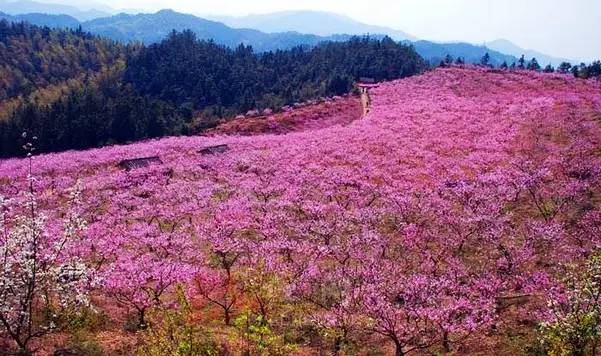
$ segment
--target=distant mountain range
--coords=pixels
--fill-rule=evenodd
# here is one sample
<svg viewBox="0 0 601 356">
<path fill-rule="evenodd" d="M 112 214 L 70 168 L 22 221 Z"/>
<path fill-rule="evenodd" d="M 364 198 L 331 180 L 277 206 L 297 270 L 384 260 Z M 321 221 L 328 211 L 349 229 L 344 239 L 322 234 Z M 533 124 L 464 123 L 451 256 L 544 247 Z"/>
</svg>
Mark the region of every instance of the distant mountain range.
<svg viewBox="0 0 601 356">
<path fill-rule="evenodd" d="M 346 40 L 352 35 L 370 35 L 377 38 L 386 35 L 398 41 L 411 41 L 421 55 L 432 63 L 437 62 L 448 54 L 454 57 L 463 57 L 469 62 L 477 62 L 488 51 L 493 64 L 499 64 L 504 61 L 511 63 L 524 54 L 528 61 L 535 56 L 541 65 L 551 64 L 556 66 L 565 61 L 576 63 L 577 61 L 554 57 L 537 51 L 524 49 L 504 39 L 488 42 L 483 46 L 466 43 L 437 43 L 429 41 L 419 41 L 413 36 L 405 32 L 387 27 L 365 24 L 346 16 L 330 12 L 314 11 L 287 11 L 239 17 L 217 16 L 210 16 L 206 19 L 169 10 L 163 10 L 153 14 L 139 13 L 135 10 L 124 10 L 120 13 L 108 6 L 94 1 L 87 1 L 84 5 L 79 1 L 62 0 L 63 4 L 55 4 L 30 0 L 0 0 L 1 17 L 11 21 L 25 21 L 38 25 L 71 28 L 81 25 L 85 30 L 123 42 L 140 41 L 146 43 L 152 43 L 160 41 L 173 29 L 177 30 L 192 29 L 200 39 L 212 39 L 219 43 L 230 46 L 235 46 L 241 43 L 251 45 L 258 51 L 284 49 L 299 45 L 313 45 L 326 40 Z"/>
<path fill-rule="evenodd" d="M 281 49 L 286 49 L 300 45 L 312 46 L 324 41 L 340 41 L 345 40 L 355 33 L 323 36 L 293 32 L 266 33 L 255 29 L 235 29 L 227 26 L 220 22 L 208 20 L 191 15 L 179 13 L 171 10 L 163 10 L 153 14 L 121 14 L 84 21 L 80 21 L 74 17 L 65 14 L 55 15 L 37 13 L 14 15 L 0 13 L 0 17 L 13 22 L 25 21 L 34 24 L 52 27 L 73 28 L 80 26 L 85 30 L 95 34 L 123 42 L 139 41 L 148 44 L 161 41 L 173 30 L 181 31 L 189 28 L 201 39 L 211 39 L 218 43 L 231 47 L 241 44 L 250 45 L 259 52 Z M 494 51 L 482 46 L 476 46 L 465 43 L 437 43 L 426 41 L 414 41 L 413 44 L 420 55 L 434 64 L 438 62 L 448 54 L 454 57 L 462 57 L 468 62 L 478 62 L 485 53 L 489 52 L 492 64 L 498 65 L 504 61 L 511 63 L 516 58 Z M 373 33 L 373 37 L 382 37 L 388 34 Z M 331 14 L 314 12 L 321 16 L 336 16 Z M 307 16 L 313 12 L 304 12 Z"/>
<path fill-rule="evenodd" d="M 343 41 L 348 39 L 353 35 L 349 34 L 322 36 L 292 32 L 267 33 L 252 29 L 235 29 L 227 26 L 220 22 L 208 20 L 191 15 L 179 13 L 171 10 L 163 10 L 153 14 L 122 14 L 80 22 L 76 18 L 66 15 L 50 15 L 37 13 L 18 15 L 14 16 L 0 13 L 0 17 L 13 22 L 25 21 L 38 25 L 53 27 L 74 28 L 81 26 L 83 30 L 122 42 L 132 42 L 137 41 L 149 44 L 161 41 L 173 30 L 181 31 L 187 29 L 193 30 L 199 39 L 213 40 L 217 43 L 232 47 L 242 44 L 251 45 L 256 51 L 261 52 L 289 48 L 301 45 L 313 46 L 324 41 Z M 448 54 L 454 57 L 462 57 L 468 62 L 477 63 L 487 51 L 491 57 L 491 63 L 497 65 L 505 61 L 509 63 L 517 59 L 486 48 L 465 43 L 457 43 L 449 44 L 420 41 L 413 42 L 405 41 L 414 45 L 418 53 L 432 64 L 436 64 Z M 371 37 L 380 38 L 385 34 L 371 34 Z"/>
<path fill-rule="evenodd" d="M 578 61 L 562 58 L 558 58 L 550 56 L 534 50 L 530 50 L 521 48 L 508 40 L 502 39 L 497 40 L 485 43 L 485 46 L 496 51 L 519 57 L 524 54 L 526 60 L 530 60 L 535 57 L 539 63 L 543 66 L 550 64 L 556 67 L 563 62 L 577 63 Z"/>
<path fill-rule="evenodd" d="M 518 59 L 514 56 L 505 54 L 483 46 L 479 46 L 467 43 L 441 43 L 419 40 L 412 43 L 418 53 L 424 58 L 430 61 L 431 64 L 437 64 L 448 55 L 452 56 L 454 59 L 461 57 L 466 63 L 479 63 L 484 55 L 488 53 L 490 57 L 489 63 L 493 65 L 498 66 L 505 62 L 510 65 Z"/>
<path fill-rule="evenodd" d="M 0 19 L 4 19 L 10 22 L 26 22 L 30 23 L 34 25 L 43 26 L 47 26 L 53 28 L 77 28 L 81 23 L 75 18 L 71 16 L 67 15 L 56 15 L 41 13 L 35 13 L 12 15 L 0 12 Z"/>
<path fill-rule="evenodd" d="M 77 7 L 68 5 L 37 2 L 29 0 L 0 0 L 0 11 L 10 15 L 20 15 L 33 13 L 55 15 L 67 15 L 73 17 L 79 21 L 85 21 L 97 18 L 113 15 L 115 11 L 101 4 L 92 4 L 96 7 L 87 7 L 83 9 L 79 6 Z"/>
<path fill-rule="evenodd" d="M 233 28 L 249 28 L 258 30 L 269 33 L 294 31 L 295 32 L 313 34 L 321 36 L 328 36 L 339 34 L 359 35 L 370 34 L 386 35 L 397 41 L 406 40 L 416 40 L 417 38 L 402 31 L 386 27 L 364 24 L 349 17 L 334 13 L 318 11 L 285 11 L 273 13 L 240 17 L 214 16 L 208 17 L 214 20 L 219 21 Z"/>
<path fill-rule="evenodd" d="M 292 32 L 272 33 L 267 33 L 251 29 L 234 29 L 219 22 L 208 20 L 191 15 L 179 13 L 171 10 L 162 10 L 153 14 L 139 14 L 135 15 L 121 14 L 115 16 L 88 21 L 81 24 L 83 29 L 90 32 L 124 42 L 138 41 L 148 44 L 158 42 L 165 38 L 173 30 L 182 31 L 186 29 L 192 30 L 199 39 L 213 40 L 218 43 L 234 48 L 240 44 L 250 45 L 257 51 L 261 52 L 280 49 L 285 49 L 300 45 L 312 46 L 324 41 L 338 41 L 348 39 L 349 35 L 337 35 L 322 37 L 315 35 Z"/>
</svg>

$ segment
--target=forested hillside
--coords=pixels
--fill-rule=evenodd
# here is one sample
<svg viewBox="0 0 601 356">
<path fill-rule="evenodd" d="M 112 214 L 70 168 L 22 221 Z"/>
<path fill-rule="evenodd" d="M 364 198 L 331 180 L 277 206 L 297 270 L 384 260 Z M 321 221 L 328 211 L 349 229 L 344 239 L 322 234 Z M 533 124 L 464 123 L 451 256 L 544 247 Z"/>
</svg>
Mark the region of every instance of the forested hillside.
<svg viewBox="0 0 601 356">
<path fill-rule="evenodd" d="M 29 25 L 25 23 L 9 23 L 5 21 L 0 21 L 0 101 L 17 96 L 27 95 L 38 89 L 58 84 L 68 79 L 99 71 L 114 64 L 120 59 L 124 59 L 124 47 L 110 40 L 105 40 L 77 30 L 69 30 L 57 31 L 46 28 Z"/>
<path fill-rule="evenodd" d="M 2 22 L 3 42 L 1 66 L 8 75 L 3 76 L 3 84 L 7 89 L 0 106 L 0 155 L 5 157 L 22 154 L 21 134 L 26 131 L 38 137 L 38 149 L 45 152 L 94 147 L 168 135 L 195 133 L 214 126 L 220 118 L 229 117 L 252 109 L 277 108 L 296 102 L 348 92 L 358 77 L 369 76 L 381 80 L 401 78 L 421 72 L 427 67 L 412 48 L 388 39 L 353 38 L 346 42 L 325 43 L 312 48 L 298 47 L 290 50 L 255 54 L 251 47 L 240 46 L 236 49 L 197 39 L 192 31 L 174 32 L 164 41 L 147 47 L 141 44 L 119 45 L 78 30 L 55 30 L 23 24 L 12 25 Z"/>
<path fill-rule="evenodd" d="M 125 80 L 132 84 L 139 94 L 152 96 L 181 105 L 188 102 L 195 108 L 215 107 L 239 112 L 254 108 L 277 107 L 300 100 L 348 92 L 357 78 L 365 76 L 381 81 L 405 77 L 422 71 L 425 67 L 420 57 L 408 46 L 398 44 L 388 38 L 379 41 L 366 38 L 354 38 L 346 42 L 335 43 L 329 41 L 310 50 L 300 47 L 285 51 L 270 52 L 257 56 L 250 47 L 240 46 L 235 50 L 215 45 L 210 42 L 198 42 L 191 30 L 180 34 L 172 33 L 168 40 L 141 50 L 139 55 L 129 61 Z"/>
</svg>

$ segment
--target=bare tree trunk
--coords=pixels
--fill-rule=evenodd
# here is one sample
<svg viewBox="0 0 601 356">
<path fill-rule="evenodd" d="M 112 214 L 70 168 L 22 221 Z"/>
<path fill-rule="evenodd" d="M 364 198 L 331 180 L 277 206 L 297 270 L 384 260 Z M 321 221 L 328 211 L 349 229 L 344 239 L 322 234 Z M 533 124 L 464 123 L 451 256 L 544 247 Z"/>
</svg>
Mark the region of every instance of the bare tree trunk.
<svg viewBox="0 0 601 356">
<path fill-rule="evenodd" d="M 335 356 L 341 355 L 340 354 L 342 347 L 342 338 L 338 336 L 335 341 L 332 355 Z"/>
<path fill-rule="evenodd" d="M 145 309 L 143 308 L 139 309 L 138 310 L 138 328 L 141 330 L 143 330 L 147 328 L 147 324 L 145 318 Z"/>
<path fill-rule="evenodd" d="M 395 344 L 395 356 L 404 356 L 405 354 L 403 350 L 403 345 L 397 340 L 393 340 Z"/>
<path fill-rule="evenodd" d="M 231 317 L 229 308 L 224 308 L 224 321 L 226 326 L 230 326 L 231 322 Z"/>
<path fill-rule="evenodd" d="M 451 350 L 451 346 L 449 338 L 449 335 L 447 331 L 446 330 L 443 334 L 443 346 L 445 353 L 449 353 L 453 350 Z"/>
<path fill-rule="evenodd" d="M 18 356 L 31 356 L 32 354 L 29 350 L 26 344 L 27 343 L 18 342 L 18 346 L 19 348 L 16 354 Z"/>
</svg>

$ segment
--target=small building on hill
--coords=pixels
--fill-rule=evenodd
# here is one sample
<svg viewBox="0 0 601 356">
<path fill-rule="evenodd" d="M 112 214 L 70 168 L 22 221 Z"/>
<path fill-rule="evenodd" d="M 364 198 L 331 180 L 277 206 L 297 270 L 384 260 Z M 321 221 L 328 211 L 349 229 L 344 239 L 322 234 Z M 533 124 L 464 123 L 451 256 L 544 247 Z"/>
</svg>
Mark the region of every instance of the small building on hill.
<svg viewBox="0 0 601 356">
<path fill-rule="evenodd" d="M 229 146 L 227 144 L 223 144 L 219 145 L 206 147 L 197 152 L 203 155 L 213 155 L 217 154 L 224 153 L 229 150 Z"/>
<path fill-rule="evenodd" d="M 163 163 L 158 156 L 152 156 L 148 157 L 145 157 L 129 159 L 126 159 L 119 162 L 118 166 L 122 169 L 129 171 L 135 169 L 148 167 L 154 164 L 161 164 Z"/>
<path fill-rule="evenodd" d="M 361 77 L 357 83 L 356 84 L 362 94 L 367 94 L 368 90 L 373 88 L 377 88 L 379 86 L 374 78 L 371 78 Z"/>
</svg>

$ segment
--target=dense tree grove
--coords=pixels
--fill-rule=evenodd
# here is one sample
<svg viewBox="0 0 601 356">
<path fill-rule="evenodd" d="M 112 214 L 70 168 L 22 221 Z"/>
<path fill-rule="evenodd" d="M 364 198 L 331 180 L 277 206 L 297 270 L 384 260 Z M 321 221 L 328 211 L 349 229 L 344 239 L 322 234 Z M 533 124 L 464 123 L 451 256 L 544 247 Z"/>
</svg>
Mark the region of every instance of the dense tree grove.
<svg viewBox="0 0 601 356">
<path fill-rule="evenodd" d="M 276 107 L 285 104 L 317 97 L 345 93 L 352 89 L 353 82 L 360 77 L 370 77 L 380 81 L 406 77 L 421 72 L 425 67 L 421 59 L 410 46 L 396 43 L 388 37 L 380 41 L 367 38 L 353 38 L 346 42 L 327 42 L 314 48 L 297 47 L 287 51 L 268 52 L 256 56 L 251 48 L 242 45 L 233 51 L 223 46 L 218 46 L 211 42 L 197 41 L 193 31 L 173 32 L 166 41 L 143 49 L 140 54 L 129 62 L 126 74 L 126 81 L 132 84 L 140 94 L 153 96 L 180 105 L 188 103 L 195 108 L 215 107 L 239 112 L 257 108 Z"/>
<path fill-rule="evenodd" d="M 79 31 L 59 31 L 25 25 L 8 25 L 4 23 L 6 41 L 19 42 L 24 35 L 26 45 L 31 33 L 46 33 L 50 47 L 79 54 L 80 65 L 65 65 L 73 71 L 56 77 L 53 82 L 44 82 L 45 72 L 32 69 L 40 78 L 30 78 L 38 85 L 19 92 L 21 97 L 3 103 L 2 113 L 6 118 L 0 121 L 0 157 L 20 155 L 20 134 L 25 130 L 39 136 L 39 149 L 43 152 L 85 148 L 163 136 L 185 134 L 214 126 L 218 118 L 234 116 L 252 109 L 278 108 L 299 101 L 346 93 L 352 90 L 354 81 L 363 76 L 384 80 L 406 77 L 423 71 L 426 65 L 410 46 L 398 44 L 388 38 L 381 40 L 354 38 L 346 42 L 325 43 L 311 49 L 299 47 L 290 50 L 255 54 L 250 47 L 240 46 L 235 50 L 206 41 L 198 41 L 192 31 L 174 32 L 164 42 L 146 47 L 136 44 L 125 47 L 114 45 Z M 21 50 L 30 57 L 16 60 L 21 67 L 28 68 L 45 53 L 37 51 L 38 41 Z M 5 78 L 7 89 L 26 85 Z M 12 63 L 3 59 L 6 67 L 22 73 Z M 62 68 L 50 61 L 44 68 Z M 16 47 L 4 47 L 9 52 Z"/>
<path fill-rule="evenodd" d="M 39 88 L 59 83 L 71 78 L 76 78 L 91 72 L 99 71 L 103 68 L 111 65 L 124 56 L 124 48 L 112 41 L 101 39 L 79 30 L 71 30 L 58 31 L 45 27 L 39 27 L 23 23 L 9 23 L 3 20 L 0 23 L 0 101 L 23 95 L 27 95 Z"/>
<path fill-rule="evenodd" d="M 571 66 L 571 70 L 575 77 L 586 79 L 595 77 L 597 78 L 601 77 L 601 61 L 596 61 L 588 65 L 582 63 L 578 65 Z"/>
<path fill-rule="evenodd" d="M 185 132 L 182 125 L 191 118 L 191 113 L 183 113 L 167 103 L 134 94 L 130 86 L 122 83 L 123 68 L 113 67 L 96 75 L 77 88 L 70 91 L 49 104 L 40 104 L 26 100 L 13 111 L 9 120 L 0 123 L 0 145 L 2 157 L 22 154 L 20 134 L 25 131 L 34 133 L 39 137 L 38 146 L 41 151 L 58 151 L 70 149 L 82 149 L 106 144 L 124 142 Z"/>
</svg>

